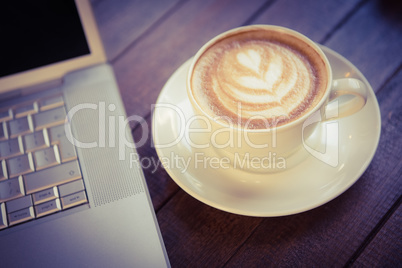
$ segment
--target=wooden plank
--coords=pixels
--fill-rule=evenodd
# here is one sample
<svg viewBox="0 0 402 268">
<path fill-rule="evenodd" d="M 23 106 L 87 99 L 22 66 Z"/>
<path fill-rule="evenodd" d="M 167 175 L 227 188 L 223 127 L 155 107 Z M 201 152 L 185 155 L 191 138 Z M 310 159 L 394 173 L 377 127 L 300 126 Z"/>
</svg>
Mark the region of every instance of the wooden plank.
<svg viewBox="0 0 402 268">
<path fill-rule="evenodd" d="M 246 5 L 241 0 L 233 1 L 225 0 L 221 1 L 207 0 L 205 1 L 192 1 L 184 3 L 180 8 L 150 33 L 132 46 L 121 58 L 113 64 L 121 91 L 126 110 L 129 115 L 135 114 L 142 116 L 148 114 L 162 87 L 172 73 L 184 62 L 193 55 L 203 44 L 216 35 L 224 31 L 242 24 L 260 7 L 264 4 L 264 0 L 252 0 Z"/>
<path fill-rule="evenodd" d="M 249 235 L 262 220 L 262 218 L 254 218 L 237 215 L 220 211 L 208 206 L 204 205 L 197 200 L 182 191 L 180 191 L 167 205 L 169 209 L 162 209 L 157 216 L 172 267 L 222 267 L 229 258 L 235 253 L 238 246 L 247 239 Z"/>
<path fill-rule="evenodd" d="M 401 18 L 402 10 L 402 2 L 398 1 L 370 1 L 365 5 L 338 31 L 333 34 L 333 35 L 325 44 L 350 60 L 365 76 L 376 91 L 380 87 L 402 62 L 402 55 L 401 51 L 402 43 L 402 22 Z"/>
<path fill-rule="evenodd" d="M 317 267 L 341 266 L 345 265 L 368 236 L 371 231 L 397 200 L 402 193 L 402 183 L 400 179 L 401 161 L 395 162 L 402 154 L 402 103 L 394 101 L 402 98 L 402 91 L 398 89 L 402 84 L 402 71 L 400 71 L 378 95 L 382 116 L 382 133 L 377 153 L 368 169 L 354 186 L 339 197 L 325 205 L 308 212 L 293 216 L 270 219 L 265 219 L 245 244 L 241 248 L 236 256 L 228 263 L 228 267 L 247 267 L 251 265 L 256 267 L 273 266 L 296 266 Z M 379 255 L 369 256 L 374 260 L 388 257 L 379 252 Z"/>
<path fill-rule="evenodd" d="M 171 9 L 181 0 L 166 1 L 160 0 L 147 1 L 135 0 L 120 0 L 117 2 L 113 0 L 104 0 L 102 1 L 93 1 L 92 5 L 97 22 L 99 30 L 101 34 L 105 50 L 109 60 L 112 61 L 128 47 L 138 38 L 148 30 L 152 25 L 156 23 Z"/>
<path fill-rule="evenodd" d="M 353 264 L 358 267 L 400 267 L 402 260 L 402 232 L 401 228 L 402 216 L 402 208 L 400 205 L 395 212 L 381 229 L 370 244 L 368 245 L 359 257 Z"/>
<path fill-rule="evenodd" d="M 301 2 L 290 0 L 282 0 L 276 2 L 251 23 L 256 24 L 270 24 L 277 25 L 293 29 L 305 35 L 316 42 L 320 42 L 328 33 L 332 31 L 339 22 L 343 19 L 345 15 L 352 11 L 354 7 L 358 4 L 360 0 L 356 0 L 350 1 L 346 0 L 336 1 L 323 1 L 309 0 Z"/>
</svg>

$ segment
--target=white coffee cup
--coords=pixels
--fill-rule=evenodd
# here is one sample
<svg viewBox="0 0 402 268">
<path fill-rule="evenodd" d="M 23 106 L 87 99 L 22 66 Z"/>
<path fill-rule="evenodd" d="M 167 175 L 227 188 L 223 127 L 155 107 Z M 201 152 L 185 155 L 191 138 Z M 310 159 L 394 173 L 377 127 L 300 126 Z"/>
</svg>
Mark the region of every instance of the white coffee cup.
<svg viewBox="0 0 402 268">
<path fill-rule="evenodd" d="M 365 106 L 367 95 L 367 88 L 362 81 L 351 78 L 345 78 L 333 81 L 331 67 L 329 61 L 318 45 L 305 36 L 295 31 L 283 27 L 267 25 L 252 25 L 234 29 L 220 34 L 205 44 L 196 54 L 190 67 L 187 79 L 187 93 L 196 117 L 190 128 L 189 138 L 194 149 L 207 155 L 228 158 L 234 168 L 239 168 L 254 172 L 276 172 L 289 168 L 304 159 L 308 154 L 304 147 L 306 138 L 308 140 L 318 125 L 329 120 L 336 120 L 356 113 Z M 200 103 L 194 94 L 191 81 L 195 66 L 206 51 L 220 42 L 229 38 L 236 38 L 239 34 L 248 33 L 254 31 L 260 31 L 262 36 L 266 30 L 267 35 L 274 32 L 290 36 L 302 44 L 312 48 L 325 65 L 326 80 L 323 94 L 313 107 L 296 119 L 278 126 L 273 124 L 268 128 L 251 129 L 240 125 L 231 124 L 218 116 L 212 116 Z"/>
</svg>

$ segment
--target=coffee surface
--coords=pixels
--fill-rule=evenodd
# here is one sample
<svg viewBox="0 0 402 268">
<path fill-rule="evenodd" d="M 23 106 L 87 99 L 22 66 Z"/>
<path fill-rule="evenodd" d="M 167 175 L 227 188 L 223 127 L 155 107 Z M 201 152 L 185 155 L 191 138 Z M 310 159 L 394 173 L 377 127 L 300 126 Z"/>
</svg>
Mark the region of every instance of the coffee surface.
<svg viewBox="0 0 402 268">
<path fill-rule="evenodd" d="M 230 37 L 213 45 L 200 57 L 195 66 L 191 79 L 191 86 L 195 99 L 202 109 L 213 117 L 219 116 L 226 122 L 242 127 L 259 129 L 272 127 L 284 124 L 295 120 L 314 107 L 323 96 L 327 81 L 324 64 L 315 50 L 293 37 L 267 35 L 267 37 L 261 34 L 255 37 L 248 35 Z"/>
</svg>

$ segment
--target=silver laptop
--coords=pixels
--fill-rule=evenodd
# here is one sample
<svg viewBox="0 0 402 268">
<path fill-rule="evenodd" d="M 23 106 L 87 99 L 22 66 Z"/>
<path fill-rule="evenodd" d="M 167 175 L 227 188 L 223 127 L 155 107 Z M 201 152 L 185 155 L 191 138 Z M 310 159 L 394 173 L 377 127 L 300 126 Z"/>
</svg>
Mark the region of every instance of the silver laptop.
<svg viewBox="0 0 402 268">
<path fill-rule="evenodd" d="M 24 5 L 16 1 L 8 1 L 0 5 L 0 173 L 0 267 L 166 267 L 170 266 L 130 131 L 130 119 L 126 117 L 112 69 L 107 63 L 91 9 L 88 1 L 27 1 Z"/>
</svg>

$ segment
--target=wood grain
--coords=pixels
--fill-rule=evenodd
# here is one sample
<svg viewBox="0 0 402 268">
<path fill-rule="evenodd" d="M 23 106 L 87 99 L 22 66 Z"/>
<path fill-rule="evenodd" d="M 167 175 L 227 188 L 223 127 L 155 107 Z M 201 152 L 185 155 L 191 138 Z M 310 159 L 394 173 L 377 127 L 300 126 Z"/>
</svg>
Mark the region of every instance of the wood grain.
<svg viewBox="0 0 402 268">
<path fill-rule="evenodd" d="M 219 211 L 214 208 L 205 205 L 182 191 L 179 191 L 172 199 L 157 215 L 170 259 L 172 267 L 222 267 L 231 256 L 236 253 L 237 247 L 245 241 L 262 220 L 262 218 L 252 218 Z"/>
<path fill-rule="evenodd" d="M 401 202 L 398 202 L 396 211 L 390 216 L 390 218 L 376 235 L 373 240 L 364 250 L 359 257 L 354 263 L 355 266 L 360 267 L 400 267 L 402 260 L 402 234 L 401 230 L 402 214 L 402 208 L 400 205 Z M 377 258 L 373 258 L 373 256 L 378 256 Z M 401 169 L 399 174 L 402 173 Z"/>
<path fill-rule="evenodd" d="M 95 1 L 93 5 L 94 12 L 96 16 L 98 26 L 109 61 L 115 61 L 118 56 L 124 53 L 125 50 L 144 34 L 154 25 L 163 21 L 163 16 L 167 14 L 169 10 L 176 6 L 179 2 L 179 0 L 169 1 L 155 0 L 151 1 L 131 0 L 119 0 L 117 5 L 116 1 L 111 0 Z"/>
<path fill-rule="evenodd" d="M 402 62 L 402 55 L 401 51 L 402 43 L 402 8 L 402 1 L 370 1 L 360 9 L 336 32 L 331 37 L 325 44 L 327 46 L 333 49 L 351 61 L 363 73 L 370 83 L 374 90 L 378 90 L 399 66 Z"/>
<path fill-rule="evenodd" d="M 277 25 L 293 29 L 305 35 L 315 42 L 320 42 L 328 33 L 332 32 L 339 22 L 343 20 L 346 15 L 353 11 L 355 6 L 359 4 L 359 0 L 347 1 L 348 0 L 334 1 L 318 1 L 312 0 L 304 1 L 301 5 L 298 1 L 288 0 L 283 1 L 277 1 L 270 7 L 253 21 L 252 24 L 270 24 Z"/>
</svg>

